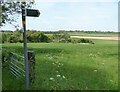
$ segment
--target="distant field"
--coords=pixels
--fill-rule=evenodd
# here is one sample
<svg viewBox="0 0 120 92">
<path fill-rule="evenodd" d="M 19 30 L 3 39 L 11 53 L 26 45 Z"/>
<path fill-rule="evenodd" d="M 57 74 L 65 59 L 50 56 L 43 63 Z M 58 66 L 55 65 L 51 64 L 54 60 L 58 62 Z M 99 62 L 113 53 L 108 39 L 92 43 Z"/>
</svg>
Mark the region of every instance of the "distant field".
<svg viewBox="0 0 120 92">
<path fill-rule="evenodd" d="M 53 90 L 51 89 L 58 90 L 76 90 L 74 89 L 83 90 L 117 90 L 118 88 L 118 41 L 102 40 L 91 40 L 96 44 L 82 44 L 62 43 L 28 43 L 28 47 L 29 49 L 34 51 L 36 56 L 36 78 L 35 83 L 30 86 L 30 89 L 35 90 Z M 14 90 L 21 89 L 25 89 L 24 86 L 25 86 L 23 81 L 19 81 L 21 80 L 15 78 L 8 72 L 8 68 L 7 67 L 2 69 L 2 75 L 3 77 L 2 82 L 3 82 L 2 86 L 3 90 L 13 89 Z M 23 54 L 23 44 L 19 43 L 8 43 L 1 45 L 5 48 L 21 55 Z M 54 78 L 51 81 L 50 78 Z"/>
<path fill-rule="evenodd" d="M 120 37 L 119 39 L 116 35 L 116 37 L 112 36 L 71 36 L 71 38 L 76 38 L 81 39 L 79 38 L 90 39 L 95 39 L 108 40 L 120 40 Z"/>
<path fill-rule="evenodd" d="M 91 33 L 79 32 L 72 32 L 74 33 L 67 32 L 72 36 L 91 36 L 95 37 L 93 36 L 98 37 L 117 37 L 118 35 L 118 33 L 106 33 L 108 32 L 101 33 L 103 32 L 99 33 Z"/>
</svg>

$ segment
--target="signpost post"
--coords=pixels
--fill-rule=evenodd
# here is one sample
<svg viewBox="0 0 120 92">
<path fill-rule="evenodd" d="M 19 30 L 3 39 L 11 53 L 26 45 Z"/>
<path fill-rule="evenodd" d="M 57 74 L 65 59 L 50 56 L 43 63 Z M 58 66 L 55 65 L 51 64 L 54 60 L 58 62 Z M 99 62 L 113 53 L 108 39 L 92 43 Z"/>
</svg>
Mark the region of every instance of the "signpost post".
<svg viewBox="0 0 120 92">
<path fill-rule="evenodd" d="M 39 17 L 40 13 L 38 10 L 29 9 L 25 9 L 24 5 L 23 7 L 22 5 L 22 20 L 23 30 L 23 34 L 24 48 L 24 56 L 25 64 L 26 78 L 26 89 L 29 89 L 29 66 L 28 59 L 28 55 L 27 51 L 28 51 L 27 47 L 27 43 L 26 30 L 26 16 L 35 17 Z"/>
</svg>

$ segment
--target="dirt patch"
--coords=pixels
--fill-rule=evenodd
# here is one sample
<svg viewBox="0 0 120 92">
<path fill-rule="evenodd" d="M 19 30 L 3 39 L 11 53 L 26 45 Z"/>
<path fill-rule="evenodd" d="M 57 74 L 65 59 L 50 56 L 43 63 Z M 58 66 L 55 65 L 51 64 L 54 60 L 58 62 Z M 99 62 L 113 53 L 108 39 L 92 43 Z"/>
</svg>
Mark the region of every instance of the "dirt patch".
<svg viewBox="0 0 120 92">
<path fill-rule="evenodd" d="M 108 40 L 120 40 L 120 38 L 116 37 L 97 37 L 85 36 L 71 36 L 71 38 L 82 38 L 91 39 L 95 39 Z"/>
</svg>

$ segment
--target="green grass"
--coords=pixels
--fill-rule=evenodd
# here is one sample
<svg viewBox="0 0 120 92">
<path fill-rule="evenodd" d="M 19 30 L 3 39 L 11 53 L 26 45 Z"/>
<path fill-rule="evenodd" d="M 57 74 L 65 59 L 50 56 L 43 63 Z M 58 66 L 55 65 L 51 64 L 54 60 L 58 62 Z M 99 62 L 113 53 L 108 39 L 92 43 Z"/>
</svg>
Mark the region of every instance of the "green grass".
<svg viewBox="0 0 120 92">
<path fill-rule="evenodd" d="M 82 44 L 62 43 L 28 43 L 28 46 L 29 50 L 33 50 L 35 52 L 36 60 L 36 76 L 35 83 L 30 85 L 30 90 L 53 90 L 51 89 L 58 90 L 76 90 L 74 89 L 83 90 L 104 90 L 102 89 L 117 90 L 118 88 L 118 45 L 117 41 L 94 40 L 93 40 L 95 42 L 94 46 L 93 44 Z M 9 72 L 7 67 L 6 67 L 2 69 L 3 83 L 3 90 L 9 89 L 13 89 L 15 90 L 20 89 L 24 89 L 24 82 L 19 79 L 14 78 Z M 12 44 L 14 43 L 10 44 L 3 44 L 3 47 L 14 52 L 18 53 L 22 55 L 23 53 L 23 48 L 21 43 Z M 51 81 L 50 78 L 55 78 Z"/>
</svg>

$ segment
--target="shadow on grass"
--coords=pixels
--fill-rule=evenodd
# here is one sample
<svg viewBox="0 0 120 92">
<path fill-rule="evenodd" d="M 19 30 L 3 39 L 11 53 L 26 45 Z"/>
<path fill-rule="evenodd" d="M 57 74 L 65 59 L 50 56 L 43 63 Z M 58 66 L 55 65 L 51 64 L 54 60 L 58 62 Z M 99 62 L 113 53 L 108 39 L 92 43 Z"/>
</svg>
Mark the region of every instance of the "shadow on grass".
<svg viewBox="0 0 120 92">
<path fill-rule="evenodd" d="M 33 48 L 35 49 L 29 48 L 29 50 L 33 50 L 37 53 L 43 53 L 41 54 L 52 53 L 59 53 L 63 51 L 63 49 L 55 48 Z"/>
<path fill-rule="evenodd" d="M 13 52 L 19 54 L 23 54 L 23 47 L 21 46 L 6 46 L 2 47 L 3 51 L 4 49 L 7 50 L 9 52 Z"/>
<path fill-rule="evenodd" d="M 30 47 L 29 46 L 28 51 L 34 51 L 36 53 L 43 53 L 41 54 L 50 53 L 59 53 L 63 51 L 63 49 L 55 48 L 42 48 L 44 47 L 38 48 L 34 48 Z M 20 46 L 9 46 L 11 47 L 6 46 L 4 47 L 2 47 L 2 48 L 12 52 L 23 54 L 24 48 Z M 9 48 L 10 48 L 10 49 L 9 50 Z"/>
</svg>

